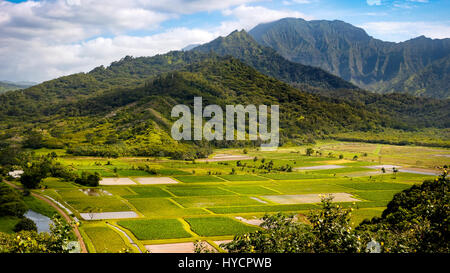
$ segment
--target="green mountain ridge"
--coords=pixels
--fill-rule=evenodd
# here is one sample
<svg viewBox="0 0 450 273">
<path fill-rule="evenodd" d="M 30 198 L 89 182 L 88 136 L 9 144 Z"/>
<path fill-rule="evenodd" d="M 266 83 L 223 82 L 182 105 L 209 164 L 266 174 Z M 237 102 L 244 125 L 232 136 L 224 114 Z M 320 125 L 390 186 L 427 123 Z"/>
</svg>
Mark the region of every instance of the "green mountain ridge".
<svg viewBox="0 0 450 273">
<path fill-rule="evenodd" d="M 175 141 L 170 136 L 171 124 L 175 121 L 170 116 L 171 108 L 178 104 L 192 105 L 194 96 L 202 96 L 205 104 L 217 104 L 223 107 L 228 104 L 280 104 L 281 141 L 302 143 L 315 138 L 329 138 L 338 133 L 353 132 L 382 132 L 386 129 L 414 131 L 426 128 L 450 128 L 449 100 L 439 100 L 395 94 L 378 95 L 358 89 L 332 88 L 326 79 L 336 79 L 324 71 L 323 83 L 308 72 L 323 70 L 295 64 L 291 67 L 301 67 L 300 72 L 294 70 L 289 73 L 296 82 L 284 78 L 284 82 L 260 72 L 263 67 L 253 67 L 229 54 L 223 57 L 211 46 L 207 53 L 193 50 L 184 52 L 176 51 L 150 57 L 135 58 L 128 56 L 106 67 L 100 66 L 87 73 L 79 73 L 59 78 L 19 91 L 11 91 L 0 95 L 0 144 L 17 145 L 32 147 L 63 148 L 76 155 L 105 156 L 171 156 L 175 158 L 193 158 L 207 155 L 213 146 L 220 147 L 241 146 L 250 142 L 231 142 Z M 268 55 L 264 54 L 255 61 L 256 65 L 272 63 L 267 56 L 272 56 L 275 64 L 284 60 L 276 54 Z M 241 38 L 237 39 L 235 52 L 241 51 Z M 301 75 L 311 76 L 314 80 L 302 82 Z M 260 47 L 249 46 L 249 51 L 262 52 Z M 235 32 L 232 36 L 239 35 L 246 39 L 247 33 Z M 247 62 L 251 62 L 254 55 L 248 54 Z M 277 71 L 269 66 L 267 74 Z M 343 84 L 348 85 L 347 81 L 339 80 Z M 219 43 L 225 51 L 226 47 Z"/>
<path fill-rule="evenodd" d="M 5 81 L 0 81 L 0 94 L 8 91 L 12 91 L 17 90 L 24 89 L 28 87 L 30 87 L 31 84 L 21 83 L 17 83 Z"/>
<path fill-rule="evenodd" d="M 275 22 L 260 24 L 248 32 L 259 44 L 272 48 L 288 60 L 308 65 L 319 67 L 355 84 L 363 88 L 380 93 L 398 92 L 421 96 L 440 98 L 450 98 L 450 93 L 448 89 L 448 75 L 450 71 L 447 66 L 441 66 L 437 64 L 450 56 L 450 39 L 430 39 L 423 36 L 399 43 L 387 42 L 372 38 L 362 29 L 338 20 L 333 21 L 319 20 L 307 21 L 295 18 L 286 18 Z M 410 79 L 417 77 L 423 79 L 426 75 L 430 80 L 425 79 L 426 86 Z M 423 72 L 430 64 L 436 68 Z"/>
<path fill-rule="evenodd" d="M 263 74 L 270 76 L 291 84 L 304 85 L 329 89 L 343 88 L 354 89 L 358 89 L 354 85 L 319 68 L 304 65 L 288 61 L 270 48 L 261 46 L 244 30 L 240 31 L 236 30 L 227 36 L 218 38 L 208 43 L 196 47 L 191 50 L 205 53 L 212 52 L 221 56 L 225 56 L 229 55 L 234 57 L 253 67 Z"/>
</svg>

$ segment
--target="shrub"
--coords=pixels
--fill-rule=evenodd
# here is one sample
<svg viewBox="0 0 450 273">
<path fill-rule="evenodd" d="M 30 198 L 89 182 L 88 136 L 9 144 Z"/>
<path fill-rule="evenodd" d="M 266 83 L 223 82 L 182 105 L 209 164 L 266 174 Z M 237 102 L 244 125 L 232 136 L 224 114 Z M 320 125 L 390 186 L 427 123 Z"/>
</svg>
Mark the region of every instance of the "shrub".
<svg viewBox="0 0 450 273">
<path fill-rule="evenodd" d="M 16 191 L 5 184 L 0 182 L 0 216 L 16 216 L 21 217 L 28 209 L 22 198 Z"/>
<path fill-rule="evenodd" d="M 15 234 L 10 234 L 0 233 L 0 253 L 67 253 L 72 249 L 67 246 L 70 239 L 71 229 L 70 225 L 63 222 L 60 216 L 56 216 L 52 218 L 53 225 L 50 227 L 51 233 L 38 233 L 35 231 L 21 231 Z"/>
<path fill-rule="evenodd" d="M 35 223 L 35 222 L 30 219 L 25 217 L 26 218 L 23 218 L 15 225 L 13 230 L 14 232 L 27 231 L 37 231 L 37 227 Z"/>
<path fill-rule="evenodd" d="M 75 183 L 85 186 L 96 187 L 99 185 L 99 181 L 101 180 L 101 177 L 99 173 L 97 172 L 93 173 L 87 172 L 83 171 L 85 172 L 82 172 L 81 176 L 75 179 Z"/>
</svg>

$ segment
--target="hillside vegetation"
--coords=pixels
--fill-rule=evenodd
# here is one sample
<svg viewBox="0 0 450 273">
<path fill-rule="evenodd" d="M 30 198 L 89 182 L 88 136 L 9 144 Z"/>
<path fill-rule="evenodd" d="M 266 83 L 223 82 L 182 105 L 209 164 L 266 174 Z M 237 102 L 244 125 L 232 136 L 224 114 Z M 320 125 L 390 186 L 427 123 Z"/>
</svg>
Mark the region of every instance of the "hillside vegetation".
<svg viewBox="0 0 450 273">
<path fill-rule="evenodd" d="M 362 29 L 338 20 L 333 21 L 319 20 L 306 21 L 302 19 L 286 18 L 279 21 L 258 25 L 248 33 L 261 45 L 271 47 L 288 60 L 308 65 L 319 67 L 359 86 L 380 93 L 398 92 L 437 98 L 450 98 L 448 76 L 450 72 L 448 64 L 448 59 L 450 55 L 450 39 L 432 39 L 421 36 L 401 43 L 385 42 L 371 37 Z"/>
</svg>

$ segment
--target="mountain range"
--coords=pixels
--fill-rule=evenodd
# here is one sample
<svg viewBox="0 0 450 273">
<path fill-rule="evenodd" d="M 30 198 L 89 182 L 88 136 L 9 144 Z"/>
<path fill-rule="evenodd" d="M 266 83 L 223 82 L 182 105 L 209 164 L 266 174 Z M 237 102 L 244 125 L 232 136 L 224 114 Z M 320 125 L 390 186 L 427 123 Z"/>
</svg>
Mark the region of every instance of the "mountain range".
<svg viewBox="0 0 450 273">
<path fill-rule="evenodd" d="M 347 81 L 329 73 L 324 69 L 287 60 L 274 49 L 261 45 L 250 35 L 244 31 L 234 31 L 229 35 L 183 51 L 175 51 L 150 57 L 125 57 L 106 67 L 100 66 L 87 73 L 79 73 L 58 78 L 18 91 L 10 91 L 0 95 L 0 143 L 16 144 L 29 143 L 29 139 L 41 141 L 33 147 L 64 148 L 75 155 L 109 156 L 136 155 L 163 155 L 178 158 L 193 158 L 207 154 L 211 146 L 227 147 L 245 145 L 241 143 L 216 142 L 177 142 L 170 138 L 170 128 L 174 120 L 170 115 L 170 109 L 177 104 L 185 104 L 192 107 L 194 96 L 202 96 L 205 104 L 216 104 L 223 107 L 229 104 L 280 104 L 281 143 L 291 142 L 300 143 L 316 138 L 329 138 L 344 132 L 355 134 L 364 133 L 378 134 L 385 131 L 394 132 L 432 130 L 433 137 L 444 137 L 450 125 L 450 100 L 428 98 L 396 93 L 380 94 L 366 91 Z M 405 139 L 390 133 L 387 143 L 404 143 Z M 422 77 L 427 75 L 425 70 Z"/>
<path fill-rule="evenodd" d="M 398 43 L 381 41 L 370 36 L 362 29 L 341 21 L 314 20 L 310 21 L 294 18 L 285 18 L 274 22 L 261 24 L 248 32 L 259 44 L 272 48 L 287 60 L 321 68 L 329 72 L 355 84 L 362 88 L 379 93 L 389 93 L 396 92 L 438 98 L 449 98 L 450 68 L 450 39 L 432 39 L 422 36 L 403 42 Z"/>
<path fill-rule="evenodd" d="M 0 81 L 0 94 L 9 91 L 23 89 L 31 86 L 36 84 L 37 83 L 25 82 L 18 82 L 4 81 Z"/>
</svg>

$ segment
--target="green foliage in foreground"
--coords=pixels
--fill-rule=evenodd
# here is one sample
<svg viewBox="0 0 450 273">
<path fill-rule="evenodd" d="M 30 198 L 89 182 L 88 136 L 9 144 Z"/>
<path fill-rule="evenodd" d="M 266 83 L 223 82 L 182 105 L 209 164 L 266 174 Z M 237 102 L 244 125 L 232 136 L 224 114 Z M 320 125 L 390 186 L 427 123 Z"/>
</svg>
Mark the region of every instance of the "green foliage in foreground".
<svg viewBox="0 0 450 273">
<path fill-rule="evenodd" d="M 267 215 L 263 218 L 264 222 L 261 226 L 265 229 L 241 235 L 235 236 L 234 240 L 224 246 L 229 252 L 286 253 L 331 253 L 392 252 L 396 253 L 415 252 L 429 253 L 433 252 L 448 253 L 450 249 L 449 233 L 450 219 L 450 202 L 449 185 L 450 181 L 446 176 L 446 170 L 443 175 L 433 181 L 426 181 L 420 185 L 415 185 L 395 195 L 393 200 L 389 202 L 381 217 L 375 217 L 371 220 L 365 220 L 357 228 L 353 229 L 350 221 L 353 208 L 343 208 L 339 205 L 331 203 L 332 197 L 322 198 L 322 209 L 318 211 L 311 211 L 307 217 L 309 224 L 305 224 L 294 220 L 293 216 L 287 216 L 280 213 L 272 216 Z"/>
<path fill-rule="evenodd" d="M 23 231 L 13 234 L 0 233 L 0 253 L 67 253 L 71 250 L 67 246 L 70 238 L 71 230 L 70 225 L 64 222 L 58 215 L 52 218 L 53 225 L 52 223 L 50 227 L 51 233 L 38 233 L 35 231 Z"/>
<path fill-rule="evenodd" d="M 23 201 L 21 196 L 13 189 L 4 183 L 0 181 L 0 217 L 7 216 L 14 216 L 21 217 L 26 212 L 28 208 L 24 201 Z"/>
<path fill-rule="evenodd" d="M 21 219 L 20 220 L 16 225 L 15 225 L 13 230 L 14 232 L 27 231 L 37 231 L 37 227 L 33 220 L 25 217 Z"/>
</svg>

